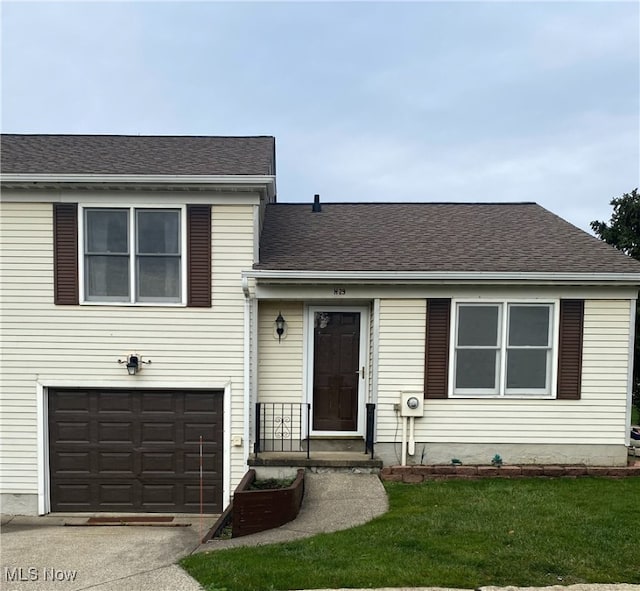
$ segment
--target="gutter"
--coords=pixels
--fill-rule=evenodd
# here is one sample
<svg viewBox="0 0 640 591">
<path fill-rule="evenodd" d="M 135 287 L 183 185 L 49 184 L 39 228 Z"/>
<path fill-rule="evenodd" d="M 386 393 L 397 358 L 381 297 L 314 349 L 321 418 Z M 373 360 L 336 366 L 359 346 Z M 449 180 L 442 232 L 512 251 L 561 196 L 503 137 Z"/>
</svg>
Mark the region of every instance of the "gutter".
<svg viewBox="0 0 640 591">
<path fill-rule="evenodd" d="M 379 282 L 413 282 L 436 283 L 463 282 L 516 282 L 529 283 L 538 282 L 603 283 L 615 283 L 629 285 L 640 285 L 640 273 L 587 273 L 565 272 L 502 272 L 482 271 L 478 272 L 452 271 L 320 271 L 298 270 L 258 270 L 242 271 L 243 280 L 251 278 L 267 283 L 306 282 L 328 283 L 338 281 L 346 283 Z"/>
<path fill-rule="evenodd" d="M 244 460 L 246 464 L 250 451 L 250 432 L 251 376 L 251 328 L 252 324 L 251 319 L 252 308 L 251 299 L 247 278 L 242 277 L 242 288 L 244 295 L 243 341 L 243 434 L 242 440 Z"/>
<path fill-rule="evenodd" d="M 244 272 L 242 273 L 241 282 L 242 290 L 244 295 L 246 299 L 250 299 L 250 294 L 248 280 L 248 276 L 245 276 Z"/>
<path fill-rule="evenodd" d="M 115 184 L 157 185 L 170 186 L 175 185 L 184 186 L 211 185 L 234 186 L 258 186 L 264 188 L 271 197 L 275 194 L 275 187 L 276 179 L 275 175 L 173 175 L 151 174 L 147 175 L 129 174 L 83 174 L 41 173 L 3 173 L 0 177 L 0 182 L 8 185 L 13 184 L 32 185 L 41 183 L 47 184 Z"/>
<path fill-rule="evenodd" d="M 119 183 L 153 183 L 164 184 L 168 183 L 187 184 L 197 183 L 212 184 L 244 184 L 248 183 L 259 184 L 266 184 L 275 182 L 275 175 L 158 175 L 126 174 L 110 174 L 32 173 L 3 173 L 0 177 L 1 182 L 19 182 L 102 183 L 114 182 Z"/>
</svg>

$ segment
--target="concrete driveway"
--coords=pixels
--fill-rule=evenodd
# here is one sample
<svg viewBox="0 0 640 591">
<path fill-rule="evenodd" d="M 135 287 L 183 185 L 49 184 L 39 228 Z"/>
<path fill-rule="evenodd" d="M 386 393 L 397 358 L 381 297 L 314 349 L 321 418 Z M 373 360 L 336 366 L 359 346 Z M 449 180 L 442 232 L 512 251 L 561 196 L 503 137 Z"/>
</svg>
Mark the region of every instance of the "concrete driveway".
<svg viewBox="0 0 640 591">
<path fill-rule="evenodd" d="M 187 527 L 130 526 L 95 526 L 67 527 L 64 523 L 85 523 L 87 518 L 48 516 L 40 517 L 6 516 L 2 518 L 0 534 L 0 588 L 7 591 L 76 591 L 88 589 L 95 591 L 162 591 L 166 590 L 185 591 L 201 591 L 202 587 L 175 563 L 199 546 L 199 517 L 174 519 L 178 523 L 192 523 Z M 213 524 L 214 518 L 204 519 L 204 531 Z"/>
</svg>

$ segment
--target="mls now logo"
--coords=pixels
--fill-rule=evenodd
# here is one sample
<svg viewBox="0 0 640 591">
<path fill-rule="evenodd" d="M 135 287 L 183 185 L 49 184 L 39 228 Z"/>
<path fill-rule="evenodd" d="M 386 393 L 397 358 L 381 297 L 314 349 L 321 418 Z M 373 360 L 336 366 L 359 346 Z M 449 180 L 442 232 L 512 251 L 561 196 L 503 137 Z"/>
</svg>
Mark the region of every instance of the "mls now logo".
<svg viewBox="0 0 640 591">
<path fill-rule="evenodd" d="M 5 567 L 4 570 L 4 579 L 6 582 L 10 582 L 39 581 L 39 572 L 37 568 L 33 567 L 28 568 L 18 567 L 13 568 Z"/>
<path fill-rule="evenodd" d="M 75 581 L 77 574 L 77 570 L 64 570 L 55 568 L 47 567 L 40 569 L 33 567 L 23 568 L 25 567 L 4 567 L 4 580 L 7 582 L 33 582 L 37 581 L 60 582 L 64 582 Z"/>
</svg>

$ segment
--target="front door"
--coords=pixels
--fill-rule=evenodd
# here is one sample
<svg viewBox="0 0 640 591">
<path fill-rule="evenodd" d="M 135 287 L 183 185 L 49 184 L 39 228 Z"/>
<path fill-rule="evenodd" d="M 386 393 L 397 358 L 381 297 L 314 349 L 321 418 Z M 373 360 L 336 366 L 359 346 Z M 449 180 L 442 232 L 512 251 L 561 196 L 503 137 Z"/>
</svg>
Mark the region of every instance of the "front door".
<svg viewBox="0 0 640 591">
<path fill-rule="evenodd" d="M 316 309 L 312 311 L 313 327 L 313 363 L 312 428 L 314 432 L 357 432 L 359 428 L 359 415 L 361 384 L 364 380 L 364 370 L 361 358 L 361 331 L 362 311 L 345 311 Z"/>
</svg>

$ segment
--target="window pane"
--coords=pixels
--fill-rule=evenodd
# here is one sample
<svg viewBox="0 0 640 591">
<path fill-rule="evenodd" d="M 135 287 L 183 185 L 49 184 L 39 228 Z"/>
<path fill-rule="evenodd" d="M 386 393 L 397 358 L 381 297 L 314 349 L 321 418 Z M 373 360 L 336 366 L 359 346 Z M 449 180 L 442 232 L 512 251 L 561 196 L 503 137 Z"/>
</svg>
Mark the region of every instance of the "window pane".
<svg viewBox="0 0 640 591">
<path fill-rule="evenodd" d="M 476 350 L 472 349 L 464 349 L 456 351 L 456 367 L 455 388 L 496 389 L 496 369 L 497 351 L 485 349 Z"/>
<path fill-rule="evenodd" d="M 157 300 L 170 301 L 180 301 L 180 261 L 179 257 L 155 257 L 138 257 L 137 262 L 137 266 L 138 276 L 137 281 L 138 299 L 149 301 Z"/>
<path fill-rule="evenodd" d="M 538 389 L 547 389 L 547 362 L 548 354 L 547 350 L 533 349 L 516 349 L 507 351 L 507 388 Z"/>
<path fill-rule="evenodd" d="M 490 306 L 460 305 L 458 309 L 458 345 L 463 346 L 496 346 L 498 342 L 498 319 L 499 307 L 494 305 Z"/>
<path fill-rule="evenodd" d="M 85 219 L 86 253 L 103 253 L 128 254 L 128 210 L 109 210 L 87 209 Z"/>
<path fill-rule="evenodd" d="M 179 234 L 180 226 L 180 220 L 179 211 L 137 210 L 137 252 L 140 254 L 179 254 L 179 250 L 180 238 Z"/>
<path fill-rule="evenodd" d="M 547 346 L 549 339 L 550 306 L 529 306 L 513 305 L 509 307 L 509 346 Z"/>
<path fill-rule="evenodd" d="M 87 299 L 111 299 L 121 301 L 129 301 L 129 256 L 87 256 L 85 272 L 86 294 Z"/>
</svg>

